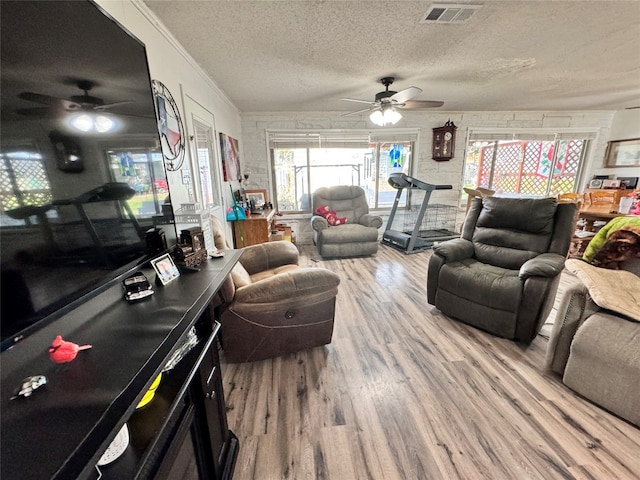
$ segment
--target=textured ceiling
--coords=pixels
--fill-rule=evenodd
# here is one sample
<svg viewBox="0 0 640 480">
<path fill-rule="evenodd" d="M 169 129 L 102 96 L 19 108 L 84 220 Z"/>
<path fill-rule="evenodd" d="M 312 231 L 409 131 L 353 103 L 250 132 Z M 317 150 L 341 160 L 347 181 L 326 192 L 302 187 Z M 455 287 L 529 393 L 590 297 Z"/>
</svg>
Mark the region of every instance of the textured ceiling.
<svg viewBox="0 0 640 480">
<path fill-rule="evenodd" d="M 383 76 L 395 76 L 394 91 L 415 85 L 424 91 L 414 100 L 444 100 L 441 110 L 454 111 L 578 110 L 621 109 L 640 106 L 640 0 L 568 1 L 550 0 L 465 2 L 483 5 L 466 24 L 427 24 L 418 22 L 433 1 L 325 1 L 244 1 L 144 0 L 147 5 L 241 111 L 246 112 L 359 110 L 367 105 L 339 100 L 344 97 L 373 100 L 376 92 L 384 89 L 377 81 Z"/>
</svg>

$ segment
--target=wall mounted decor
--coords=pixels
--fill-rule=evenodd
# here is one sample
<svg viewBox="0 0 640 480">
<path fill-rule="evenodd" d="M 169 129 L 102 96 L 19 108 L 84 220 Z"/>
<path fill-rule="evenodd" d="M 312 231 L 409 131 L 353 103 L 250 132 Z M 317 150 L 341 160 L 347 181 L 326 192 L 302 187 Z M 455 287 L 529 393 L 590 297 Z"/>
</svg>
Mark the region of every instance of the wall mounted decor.
<svg viewBox="0 0 640 480">
<path fill-rule="evenodd" d="M 437 161 L 447 161 L 454 157 L 455 149 L 455 134 L 457 127 L 451 120 L 448 120 L 443 127 L 433 128 L 432 158 Z"/>
<path fill-rule="evenodd" d="M 174 99 L 169 90 L 164 84 L 157 80 L 152 80 L 152 85 L 156 103 L 158 120 L 158 127 L 160 134 L 162 146 L 162 151 L 165 161 L 166 169 L 170 171 L 176 171 L 181 168 L 184 160 L 185 150 L 185 130 L 177 104 Z"/>
<path fill-rule="evenodd" d="M 242 177 L 240 167 L 240 160 L 238 142 L 236 139 L 223 133 L 219 133 L 224 176 L 224 181 L 231 181 L 233 180 L 242 181 Z"/>
<path fill-rule="evenodd" d="M 84 169 L 84 161 L 83 161 L 81 149 L 76 139 L 63 134 L 56 130 L 52 130 L 48 135 L 53 147 L 56 159 L 58 169 L 64 172 L 73 173 L 81 173 Z"/>
<path fill-rule="evenodd" d="M 636 167 L 640 166 L 640 138 L 634 139 L 612 141 L 608 142 L 605 158 L 604 167 Z"/>
</svg>

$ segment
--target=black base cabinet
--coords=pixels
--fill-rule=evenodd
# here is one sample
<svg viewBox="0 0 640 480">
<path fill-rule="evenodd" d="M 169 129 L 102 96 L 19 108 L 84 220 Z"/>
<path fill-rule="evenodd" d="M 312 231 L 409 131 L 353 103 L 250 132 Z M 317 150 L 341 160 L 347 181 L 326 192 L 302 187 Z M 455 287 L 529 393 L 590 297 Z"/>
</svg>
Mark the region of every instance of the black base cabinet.
<svg viewBox="0 0 640 480">
<path fill-rule="evenodd" d="M 198 273 L 183 275 L 155 293 L 149 301 L 129 305 L 123 300 L 120 287 L 116 286 L 89 300 L 78 309 L 26 338 L 1 354 L 2 366 L 0 460 L 0 478 L 15 479 L 176 479 L 182 480 L 205 479 L 226 480 L 232 477 L 239 446 L 238 439 L 228 428 L 218 350 L 219 324 L 211 317 L 209 304 L 240 256 L 239 252 L 229 250 L 223 260 L 208 260 Z M 46 350 L 54 337 L 60 335 L 79 344 L 91 343 L 93 347 L 65 366 L 52 364 Z M 20 380 L 35 373 L 47 376 L 48 384 L 29 398 L 10 400 L 11 393 Z M 125 423 L 129 433 L 129 443 L 123 454 L 109 464 L 98 466 L 99 461 Z M 152 400 L 138 409 L 137 405 L 160 373 L 161 380 Z M 177 351 L 181 352 L 180 361 L 169 362 Z"/>
<path fill-rule="evenodd" d="M 170 480 L 179 479 L 187 480 L 193 478 L 222 480 L 231 478 L 239 442 L 227 425 L 219 359 L 217 349 L 217 336 L 219 325 L 215 322 L 215 328 L 190 351 L 173 370 L 163 373 L 161 382 L 152 401 L 132 414 L 127 423 L 130 437 L 130 447 L 122 457 L 111 463 L 96 469 L 104 480 L 120 480 L 125 478 Z M 205 314 L 201 320 L 203 326 L 213 325 Z"/>
</svg>

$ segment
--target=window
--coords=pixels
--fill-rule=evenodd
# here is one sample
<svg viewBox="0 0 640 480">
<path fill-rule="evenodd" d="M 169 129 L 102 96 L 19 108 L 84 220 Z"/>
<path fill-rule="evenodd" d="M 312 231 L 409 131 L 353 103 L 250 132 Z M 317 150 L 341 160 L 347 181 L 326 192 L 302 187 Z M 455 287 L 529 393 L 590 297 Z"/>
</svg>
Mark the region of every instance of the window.
<svg viewBox="0 0 640 480">
<path fill-rule="evenodd" d="M 43 206 L 51 203 L 52 199 L 50 182 L 43 161 L 42 155 L 33 148 L 27 146 L 4 151 L 0 153 L 1 163 L 0 182 L 0 200 L 3 212 L 1 217 L 2 225 L 9 226 L 30 225 L 34 217 L 18 218 L 12 218 L 10 213 L 5 213 L 24 206 Z M 46 215 L 51 215 L 55 213 L 51 211 Z"/>
<path fill-rule="evenodd" d="M 112 179 L 117 182 L 125 182 L 137 192 L 127 203 L 136 216 L 149 217 L 162 213 L 162 205 L 168 193 L 168 186 L 164 170 L 162 153 L 160 151 L 141 149 L 124 149 L 120 150 L 108 150 L 107 153 Z"/>
<path fill-rule="evenodd" d="M 303 132 L 267 132 L 272 161 L 276 200 L 278 210 L 284 212 L 310 212 L 310 194 L 320 187 L 338 185 L 354 185 L 362 187 L 366 192 L 370 208 L 390 209 L 397 192 L 386 182 L 392 172 L 411 172 L 414 148 L 418 133 L 417 129 L 387 131 L 379 134 L 366 131 L 337 132 L 333 131 Z"/>
<path fill-rule="evenodd" d="M 471 132 L 466 152 L 463 186 L 470 187 L 483 187 L 491 189 L 501 194 L 512 194 L 536 196 L 555 196 L 559 193 L 574 192 L 576 187 L 591 139 L 596 135 L 590 132 L 574 133 L 511 133 Z"/>
</svg>

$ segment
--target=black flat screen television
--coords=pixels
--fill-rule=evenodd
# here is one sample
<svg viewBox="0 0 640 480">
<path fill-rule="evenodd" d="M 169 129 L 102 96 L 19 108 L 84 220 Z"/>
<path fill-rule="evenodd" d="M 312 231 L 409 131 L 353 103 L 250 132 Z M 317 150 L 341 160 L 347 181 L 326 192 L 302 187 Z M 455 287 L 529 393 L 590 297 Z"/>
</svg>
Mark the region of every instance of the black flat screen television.
<svg viewBox="0 0 640 480">
<path fill-rule="evenodd" d="M 1 319 L 3 350 L 39 327 L 52 321 L 87 298 L 120 280 L 150 259 L 173 248 L 177 237 L 162 154 L 153 93 L 144 45 L 91 1 L 2 1 L 0 5 L 1 39 L 0 195 Z"/>
</svg>

